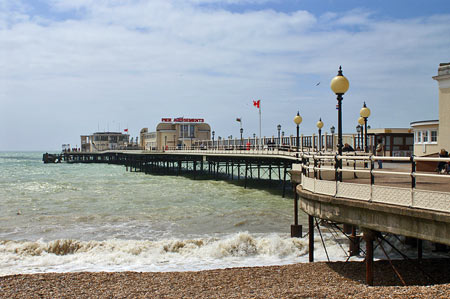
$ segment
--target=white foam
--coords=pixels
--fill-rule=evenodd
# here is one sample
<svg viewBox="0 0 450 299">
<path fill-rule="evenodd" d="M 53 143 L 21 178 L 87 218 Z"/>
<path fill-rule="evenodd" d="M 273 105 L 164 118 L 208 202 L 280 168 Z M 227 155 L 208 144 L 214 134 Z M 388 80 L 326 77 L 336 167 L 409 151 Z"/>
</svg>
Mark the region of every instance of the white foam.
<svg viewBox="0 0 450 299">
<path fill-rule="evenodd" d="M 187 271 L 249 266 L 280 265 L 307 261 L 307 239 L 292 239 L 285 235 L 274 234 L 268 235 L 254 235 L 244 232 L 224 236 L 220 238 L 210 237 L 188 240 L 173 239 L 157 241 L 129 240 L 82 241 L 74 240 L 55 240 L 47 243 L 41 240 L 35 242 L 5 241 L 0 241 L 0 275 L 26 273 L 49 272 L 100 271 Z M 326 241 L 332 254 L 335 258 L 338 247 L 327 236 Z M 323 259 L 322 255 L 318 251 L 317 260 Z"/>
</svg>

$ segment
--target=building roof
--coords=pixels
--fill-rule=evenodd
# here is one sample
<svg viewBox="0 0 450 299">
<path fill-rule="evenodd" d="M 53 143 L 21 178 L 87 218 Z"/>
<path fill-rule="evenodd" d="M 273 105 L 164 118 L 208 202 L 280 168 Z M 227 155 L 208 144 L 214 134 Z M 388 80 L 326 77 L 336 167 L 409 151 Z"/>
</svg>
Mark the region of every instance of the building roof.
<svg viewBox="0 0 450 299">
<path fill-rule="evenodd" d="M 432 125 L 439 125 L 439 120 L 424 120 L 422 121 L 418 121 L 412 122 L 410 123 L 411 127 L 419 126 Z"/>
<path fill-rule="evenodd" d="M 411 133 L 411 129 L 409 128 L 374 128 L 372 129 L 368 129 L 368 134 L 407 134 Z"/>
</svg>

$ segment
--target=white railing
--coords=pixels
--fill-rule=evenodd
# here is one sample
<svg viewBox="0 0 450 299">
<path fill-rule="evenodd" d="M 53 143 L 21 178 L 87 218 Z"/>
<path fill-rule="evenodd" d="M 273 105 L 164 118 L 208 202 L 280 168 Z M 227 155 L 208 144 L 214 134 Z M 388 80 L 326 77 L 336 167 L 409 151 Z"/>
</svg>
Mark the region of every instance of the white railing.
<svg viewBox="0 0 450 299">
<path fill-rule="evenodd" d="M 302 188 L 314 193 L 369 202 L 382 203 L 413 208 L 430 210 L 450 213 L 450 181 L 450 175 L 420 172 L 415 171 L 417 162 L 439 162 L 450 163 L 450 158 L 409 157 L 389 157 L 361 156 L 337 156 L 303 155 L 304 160 L 300 168 L 302 172 L 301 181 Z M 398 161 L 409 162 L 411 166 L 410 170 L 374 169 L 374 162 L 379 160 L 386 161 Z M 375 185 L 375 175 L 394 176 L 405 178 L 410 178 L 404 186 Z M 416 189 L 416 181 L 417 177 L 424 177 L 436 185 L 440 185 L 443 191 Z M 361 177 L 361 175 L 370 180 L 366 183 L 360 181 L 356 183 L 351 181 L 357 176 Z M 351 161 L 350 165 L 345 165 L 340 170 L 338 161 Z M 339 178 L 338 174 L 347 174 L 344 178 Z"/>
</svg>

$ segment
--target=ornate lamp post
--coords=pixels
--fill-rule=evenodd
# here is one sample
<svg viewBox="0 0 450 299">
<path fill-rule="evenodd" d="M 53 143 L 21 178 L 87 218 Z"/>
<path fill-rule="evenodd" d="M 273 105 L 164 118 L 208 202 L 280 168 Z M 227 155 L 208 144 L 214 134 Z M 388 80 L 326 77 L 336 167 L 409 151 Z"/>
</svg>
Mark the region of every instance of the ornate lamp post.
<svg viewBox="0 0 450 299">
<path fill-rule="evenodd" d="M 330 128 L 332 142 L 331 140 L 331 148 L 333 152 L 334 149 L 334 139 L 335 127 L 333 126 L 331 127 Z"/>
<path fill-rule="evenodd" d="M 359 146 L 361 146 L 360 142 L 360 138 L 361 126 L 359 125 L 356 126 L 357 136 L 357 147 L 362 148 Z"/>
<path fill-rule="evenodd" d="M 214 141 L 215 131 L 212 131 L 212 146 L 214 149 Z"/>
<path fill-rule="evenodd" d="M 240 137 L 241 141 L 240 142 L 241 146 L 243 146 L 243 132 L 244 130 L 241 126 L 240 131 Z"/>
<path fill-rule="evenodd" d="M 316 125 L 318 129 L 318 151 L 321 151 L 322 149 L 322 141 L 321 130 L 324 124 L 321 120 L 321 118 L 320 118 Z"/>
<path fill-rule="evenodd" d="M 365 101 L 363 105 L 363 106 L 360 111 L 360 116 L 364 118 L 364 129 L 365 133 L 364 138 L 364 144 L 366 154 L 368 152 L 367 135 L 367 120 L 370 115 L 370 110 L 371 109 L 367 108 Z"/>
<path fill-rule="evenodd" d="M 364 119 L 363 117 L 359 117 L 358 119 L 358 123 L 360 127 L 361 133 L 361 147 L 365 152 L 365 148 L 363 140 L 364 136 L 364 131 L 365 133 L 364 126 Z"/>
<path fill-rule="evenodd" d="M 342 149 L 343 145 L 342 138 L 342 104 L 343 96 L 349 88 L 349 82 L 347 78 L 343 74 L 341 66 L 340 65 L 338 73 L 331 81 L 330 85 L 333 92 L 337 95 L 338 107 L 338 151 L 339 156 L 343 155 L 342 154 Z M 342 174 L 343 173 L 339 172 L 337 177 L 339 181 L 342 181 Z M 342 168 L 342 160 L 339 160 L 338 165 L 341 170 Z"/>
<path fill-rule="evenodd" d="M 299 144 L 299 125 L 300 125 L 302 121 L 302 117 L 300 116 L 299 111 L 296 116 L 294 118 L 294 122 L 296 125 L 297 131 L 296 144 L 297 156 L 298 158 Z"/>
<path fill-rule="evenodd" d="M 278 134 L 278 147 L 279 147 L 281 143 L 280 138 L 281 125 L 280 124 L 277 126 Z"/>
</svg>

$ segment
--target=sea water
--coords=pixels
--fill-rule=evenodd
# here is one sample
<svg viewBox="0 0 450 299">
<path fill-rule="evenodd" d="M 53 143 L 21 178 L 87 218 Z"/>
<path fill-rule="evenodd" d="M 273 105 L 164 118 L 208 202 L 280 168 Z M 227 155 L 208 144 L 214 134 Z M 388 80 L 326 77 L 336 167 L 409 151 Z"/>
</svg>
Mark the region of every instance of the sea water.
<svg viewBox="0 0 450 299">
<path fill-rule="evenodd" d="M 265 188 L 245 188 L 241 185 L 219 180 L 195 180 L 186 177 L 149 175 L 139 172 L 127 172 L 124 166 L 101 164 L 42 164 L 42 153 L 2 152 L 0 156 L 0 275 L 24 273 L 90 271 L 188 271 L 235 267 L 291 264 L 308 260 L 308 238 L 290 238 L 290 226 L 293 222 L 293 198 L 282 198 L 281 193 Z M 327 260 L 327 253 L 332 260 L 345 260 L 348 247 L 331 233 L 324 231 L 321 237 L 316 231 L 315 260 Z M 306 230 L 307 216 L 300 212 L 299 219 Z M 326 244 L 327 252 L 323 249 L 322 243 Z"/>
</svg>

